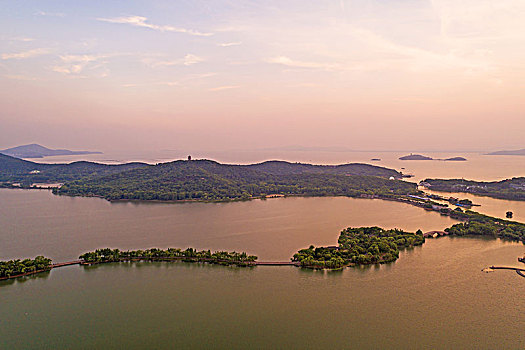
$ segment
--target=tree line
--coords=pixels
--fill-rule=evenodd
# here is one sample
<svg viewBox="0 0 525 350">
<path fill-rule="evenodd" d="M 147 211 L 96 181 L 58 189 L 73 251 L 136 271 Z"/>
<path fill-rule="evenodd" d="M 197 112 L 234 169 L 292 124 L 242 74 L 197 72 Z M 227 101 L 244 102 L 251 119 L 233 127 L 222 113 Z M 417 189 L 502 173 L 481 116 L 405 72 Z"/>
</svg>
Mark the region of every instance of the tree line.
<svg viewBox="0 0 525 350">
<path fill-rule="evenodd" d="M 191 161 L 161 164 L 156 166 L 141 168 L 110 175 L 93 178 L 85 178 L 67 183 L 54 193 L 75 196 L 97 196 L 112 200 L 163 200 L 167 201 L 188 200 L 213 201 L 243 200 L 277 194 L 284 195 L 319 196 L 346 196 L 355 197 L 363 195 L 373 195 L 390 196 L 419 193 L 416 184 L 377 176 L 318 173 L 296 173 L 280 174 L 268 173 L 250 168 L 220 164 L 208 161 Z"/>
<path fill-rule="evenodd" d="M 356 264 L 362 265 L 391 262 L 397 260 L 399 256 L 399 250 L 405 248 L 424 244 L 425 239 L 420 229 L 415 233 L 411 233 L 396 229 L 387 230 L 377 227 L 363 227 L 355 228 L 349 227 L 342 231 L 338 240 L 338 246 L 328 247 L 314 247 L 313 245 L 306 249 L 302 249 L 292 257 L 292 260 L 300 263 L 302 267 L 321 269 L 325 268 L 334 269 Z"/>
<path fill-rule="evenodd" d="M 186 262 L 204 262 L 223 265 L 249 266 L 254 264 L 258 256 L 250 255 L 244 252 L 236 252 L 218 251 L 212 252 L 208 250 L 199 251 L 193 248 L 188 248 L 184 250 L 176 248 L 169 248 L 165 250 L 154 248 L 143 250 L 134 250 L 122 251 L 118 249 L 104 248 L 82 254 L 78 257 L 85 263 L 90 264 L 117 262 L 134 260 L 167 261 L 180 260 Z"/>
<path fill-rule="evenodd" d="M 34 273 L 38 271 L 45 271 L 51 269 L 51 262 L 52 260 L 43 256 L 38 256 L 33 259 L 28 259 L 20 260 L 20 259 L 5 261 L 0 261 L 0 278 L 10 278 L 18 275 Z"/>
</svg>

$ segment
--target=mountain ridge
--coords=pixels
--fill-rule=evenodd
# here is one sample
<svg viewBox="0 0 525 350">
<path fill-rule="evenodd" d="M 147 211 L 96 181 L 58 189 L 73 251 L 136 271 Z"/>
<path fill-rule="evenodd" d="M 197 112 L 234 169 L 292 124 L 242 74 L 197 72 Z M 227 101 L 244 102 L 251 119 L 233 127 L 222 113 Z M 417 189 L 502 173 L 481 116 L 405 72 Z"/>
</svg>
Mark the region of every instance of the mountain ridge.
<svg viewBox="0 0 525 350">
<path fill-rule="evenodd" d="M 31 144 L 23 145 L 1 150 L 0 149 L 0 153 L 18 158 L 42 158 L 50 156 L 73 155 L 100 154 L 103 152 L 93 151 L 73 151 L 65 149 L 51 149 L 40 145 L 35 143 Z"/>
</svg>

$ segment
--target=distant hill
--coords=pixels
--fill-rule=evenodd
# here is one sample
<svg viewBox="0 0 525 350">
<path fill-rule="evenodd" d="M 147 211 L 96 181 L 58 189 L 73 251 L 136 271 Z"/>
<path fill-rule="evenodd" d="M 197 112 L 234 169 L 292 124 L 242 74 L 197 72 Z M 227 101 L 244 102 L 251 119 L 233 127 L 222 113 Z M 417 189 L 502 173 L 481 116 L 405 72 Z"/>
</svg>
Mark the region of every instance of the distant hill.
<svg viewBox="0 0 525 350">
<path fill-rule="evenodd" d="M 412 154 L 398 158 L 401 160 L 432 160 L 451 161 L 467 161 L 467 159 L 463 157 L 454 157 L 443 159 L 435 159 L 431 157 L 421 155 L 417 154 Z"/>
<path fill-rule="evenodd" d="M 518 150 L 508 150 L 498 151 L 485 154 L 487 155 L 510 155 L 525 156 L 525 149 L 522 149 Z"/>
<path fill-rule="evenodd" d="M 117 165 L 109 165 L 83 161 L 75 162 L 67 164 L 45 164 L 33 162 L 17 158 L 0 153 L 0 182 L 9 183 L 21 182 L 27 185 L 40 182 L 44 183 L 59 182 L 64 182 L 82 178 L 88 176 L 99 176 L 147 166 L 149 164 L 135 162 Z"/>
<path fill-rule="evenodd" d="M 250 165 L 240 165 L 222 164 L 209 160 L 177 161 L 152 165 L 141 163 L 132 163 L 117 165 L 108 165 L 89 162 L 76 162 L 68 164 L 41 164 L 0 154 L 0 186 L 9 187 L 18 182 L 25 188 L 34 183 L 65 183 L 56 193 L 77 196 L 99 196 L 111 200 L 125 199 L 148 200 L 191 200 L 220 201 L 256 198 L 274 195 L 327 196 L 370 196 L 379 195 L 385 197 L 409 193 L 414 194 L 418 193 L 416 183 L 389 180 L 393 178 L 400 179 L 403 175 L 395 170 L 366 164 L 347 164 L 330 166 L 271 161 Z"/>
<path fill-rule="evenodd" d="M 7 149 L 3 150 L 0 150 L 0 153 L 11 156 L 19 158 L 41 158 L 49 156 L 77 155 L 94 154 L 102 154 L 102 152 L 86 151 L 74 151 L 63 149 L 50 149 L 40 145 L 36 144 L 28 144 Z"/>
<path fill-rule="evenodd" d="M 330 196 L 347 196 L 351 197 L 380 195 L 387 197 L 401 194 L 418 193 L 416 184 L 410 182 L 389 180 L 387 176 L 398 173 L 394 170 L 360 164 L 339 166 L 322 166 L 274 161 L 251 165 L 238 165 L 222 164 L 208 160 L 195 160 L 191 161 L 177 161 L 145 167 L 98 177 L 91 177 L 67 183 L 59 189 L 57 193 L 75 196 L 99 196 L 111 200 L 163 200 L 170 201 L 183 200 L 224 201 L 256 198 L 275 195 Z M 349 171 L 358 171 L 363 174 L 368 169 L 370 174 L 384 173 L 384 177 L 365 175 L 351 175 Z"/>
<path fill-rule="evenodd" d="M 467 159 L 463 157 L 454 157 L 450 158 L 444 159 L 444 161 L 467 161 Z"/>
<path fill-rule="evenodd" d="M 434 159 L 430 157 L 417 154 L 412 154 L 398 158 L 401 160 L 432 160 Z"/>
</svg>

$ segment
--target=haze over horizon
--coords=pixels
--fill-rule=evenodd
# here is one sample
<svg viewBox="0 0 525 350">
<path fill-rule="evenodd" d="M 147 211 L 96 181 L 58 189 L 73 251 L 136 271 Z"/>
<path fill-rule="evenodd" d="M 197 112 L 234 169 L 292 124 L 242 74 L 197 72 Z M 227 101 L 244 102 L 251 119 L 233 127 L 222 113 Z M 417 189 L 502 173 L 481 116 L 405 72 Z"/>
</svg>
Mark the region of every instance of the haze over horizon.
<svg viewBox="0 0 525 350">
<path fill-rule="evenodd" d="M 342 147 L 355 150 L 463 150 L 484 151 L 525 148 L 523 140 L 525 102 L 523 98 L 525 75 L 525 2 L 517 0 L 487 1 L 418 0 L 394 1 L 264 1 L 244 2 L 196 1 L 116 1 L 108 3 L 48 1 L 2 2 L 0 18 L 0 124 L 0 149 L 36 142 L 50 148 L 103 150 L 114 149 L 195 149 L 202 150 L 257 149 L 300 145 L 306 147 Z"/>
</svg>

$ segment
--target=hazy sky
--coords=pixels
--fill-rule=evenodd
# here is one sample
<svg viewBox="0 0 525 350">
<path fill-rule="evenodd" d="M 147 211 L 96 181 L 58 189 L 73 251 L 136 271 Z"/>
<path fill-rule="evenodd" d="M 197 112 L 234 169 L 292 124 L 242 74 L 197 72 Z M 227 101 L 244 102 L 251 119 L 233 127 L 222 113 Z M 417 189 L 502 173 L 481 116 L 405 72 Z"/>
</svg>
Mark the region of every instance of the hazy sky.
<svg viewBox="0 0 525 350">
<path fill-rule="evenodd" d="M 342 146 L 357 149 L 464 149 L 481 150 L 525 147 L 525 0 L 347 0 L 229 1 L 225 0 L 129 1 L 2 1 L 0 5 L 0 148 L 35 142 L 54 147 L 101 149 L 201 149 L 257 148 L 293 145 L 316 146 Z"/>
</svg>

